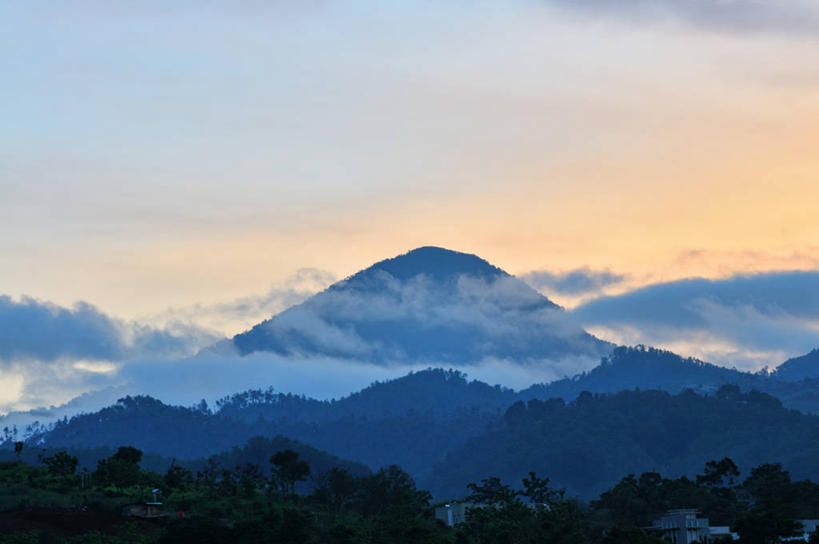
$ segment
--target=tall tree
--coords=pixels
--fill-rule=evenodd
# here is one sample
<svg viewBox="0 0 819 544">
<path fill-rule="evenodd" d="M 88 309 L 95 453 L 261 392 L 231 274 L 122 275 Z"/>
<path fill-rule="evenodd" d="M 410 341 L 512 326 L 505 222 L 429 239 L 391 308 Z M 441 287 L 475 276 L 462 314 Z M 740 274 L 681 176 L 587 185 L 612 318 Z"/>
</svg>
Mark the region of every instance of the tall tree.
<svg viewBox="0 0 819 544">
<path fill-rule="evenodd" d="M 310 473 L 310 467 L 307 462 L 299 459 L 299 454 L 292 450 L 288 449 L 276 453 L 270 458 L 270 462 L 274 466 L 273 473 L 273 483 L 291 496 L 295 495 L 295 488 L 296 482 L 305 480 Z"/>
</svg>

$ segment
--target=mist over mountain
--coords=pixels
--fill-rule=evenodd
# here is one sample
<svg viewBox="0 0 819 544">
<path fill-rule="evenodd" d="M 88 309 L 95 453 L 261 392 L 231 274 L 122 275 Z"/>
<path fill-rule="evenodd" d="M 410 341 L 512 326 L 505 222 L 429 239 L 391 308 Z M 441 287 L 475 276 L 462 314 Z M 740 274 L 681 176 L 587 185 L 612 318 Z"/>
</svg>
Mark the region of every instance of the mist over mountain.
<svg viewBox="0 0 819 544">
<path fill-rule="evenodd" d="M 324 291 L 233 338 L 233 343 L 241 354 L 265 351 L 294 356 L 317 355 L 373 362 L 378 364 L 407 363 L 458 365 L 474 365 L 487 360 L 503 360 L 526 364 L 541 364 L 553 368 L 555 376 L 571 375 L 594 364 L 612 346 L 587 333 L 561 308 L 523 282 L 476 256 L 435 247 L 422 247 L 400 256 L 382 261 L 330 287 Z"/>
</svg>

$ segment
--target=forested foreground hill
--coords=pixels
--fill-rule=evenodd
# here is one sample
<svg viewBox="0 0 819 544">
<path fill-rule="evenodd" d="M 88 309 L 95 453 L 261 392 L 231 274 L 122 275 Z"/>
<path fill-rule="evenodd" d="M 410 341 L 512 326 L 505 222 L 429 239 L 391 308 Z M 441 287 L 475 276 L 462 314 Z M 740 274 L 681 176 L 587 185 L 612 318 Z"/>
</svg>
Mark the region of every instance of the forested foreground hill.
<svg viewBox="0 0 819 544">
<path fill-rule="evenodd" d="M 509 481 L 519 480 L 530 470 L 549 475 L 554 483 L 582 496 L 591 497 L 612 484 L 623 474 L 657 471 L 672 475 L 691 475 L 709 459 L 729 456 L 744 470 L 764 461 L 781 463 L 797 477 L 819 478 L 819 417 L 786 409 L 775 397 L 755 391 L 744 394 L 737 386 L 727 385 L 711 396 L 701 396 L 689 390 L 676 395 L 658 391 L 635 391 L 597 395 L 586 392 L 568 404 L 559 399 L 520 401 L 511 406 L 498 425 L 448 454 L 445 461 L 436 466 L 430 481 L 437 496 L 454 496 L 478 475 L 490 473 Z"/>
</svg>

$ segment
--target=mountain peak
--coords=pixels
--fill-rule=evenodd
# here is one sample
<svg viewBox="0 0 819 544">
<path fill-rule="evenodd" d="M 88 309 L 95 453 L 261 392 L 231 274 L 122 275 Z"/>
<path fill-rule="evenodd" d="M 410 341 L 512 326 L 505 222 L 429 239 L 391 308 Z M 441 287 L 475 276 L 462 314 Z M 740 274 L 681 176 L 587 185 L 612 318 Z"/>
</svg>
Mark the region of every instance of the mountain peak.
<svg viewBox="0 0 819 544">
<path fill-rule="evenodd" d="M 396 279 L 406 281 L 414 277 L 421 275 L 436 281 L 443 281 L 465 275 L 486 279 L 509 276 L 509 274 L 476 255 L 459 252 L 435 246 L 422 246 L 395 257 L 383 260 L 356 274 L 349 279 L 359 278 L 363 276 L 369 276 L 378 271 L 386 272 Z"/>
<path fill-rule="evenodd" d="M 590 364 L 609 351 L 609 345 L 590 335 L 567 319 L 559 307 L 525 283 L 477 256 L 437 247 L 425 246 L 377 263 L 331 286 L 326 290 L 233 338 L 233 345 L 243 354 L 264 350 L 288 356 L 316 356 L 351 359 L 379 363 L 472 365 L 487 360 L 516 361 L 523 364 L 568 358 Z"/>
</svg>

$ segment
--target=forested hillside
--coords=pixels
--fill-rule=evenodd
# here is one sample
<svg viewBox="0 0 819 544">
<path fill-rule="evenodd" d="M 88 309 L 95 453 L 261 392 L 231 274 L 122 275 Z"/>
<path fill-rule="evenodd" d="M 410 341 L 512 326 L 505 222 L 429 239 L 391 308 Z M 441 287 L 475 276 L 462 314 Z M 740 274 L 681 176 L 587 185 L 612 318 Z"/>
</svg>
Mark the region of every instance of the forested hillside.
<svg viewBox="0 0 819 544">
<path fill-rule="evenodd" d="M 690 389 L 702 394 L 711 394 L 727 383 L 737 385 L 744 391 L 756 390 L 768 393 L 780 399 L 786 407 L 806 412 L 819 414 L 819 378 L 796 378 L 795 368 L 809 366 L 817 355 L 812 354 L 786 362 L 774 373 L 750 373 L 715 365 L 692 358 L 685 358 L 669 351 L 643 346 L 629 347 L 621 346 L 616 348 L 593 369 L 573 377 L 555 381 L 547 384 L 537 384 L 519 393 L 520 400 L 558 398 L 572 400 L 585 390 L 594 393 L 613 393 L 626 390 L 643 389 L 662 390 L 675 393 Z M 788 369 L 795 371 L 787 375 L 795 379 L 784 380 L 781 372 Z"/>
<path fill-rule="evenodd" d="M 498 420 L 515 398 L 513 391 L 466 379 L 464 375 L 455 371 L 429 370 L 388 382 L 376 383 L 362 391 L 337 401 L 323 401 L 265 391 L 250 391 L 220 400 L 215 414 L 204 404 L 189 408 L 169 406 L 151 397 L 126 397 L 114 405 L 98 412 L 60 421 L 52 430 L 33 435 L 28 442 L 42 446 L 82 449 L 128 444 L 154 454 L 186 460 L 204 458 L 246 443 L 252 437 L 281 435 L 372 467 L 400 464 L 419 478 L 427 476 L 434 462 L 441 460 L 447 451 L 484 431 L 487 425 Z"/>
<path fill-rule="evenodd" d="M 704 463 L 703 459 L 729 455 L 743 466 L 769 460 L 781 461 L 798 475 L 815 476 L 805 454 L 819 453 L 808 438 L 818 438 L 816 418 L 789 411 L 786 405 L 816 405 L 816 386 L 812 381 L 779 382 L 763 374 L 748 374 L 682 358 L 665 351 L 639 348 L 618 348 L 598 369 L 577 378 L 518 392 L 467 379 L 461 372 L 432 369 L 376 384 L 340 400 L 323 401 L 266 390 L 251 390 L 219 400 L 215 413 L 205 403 L 192 407 L 173 407 L 149 397 L 128 397 L 101 411 L 60 421 L 50 430 L 36 432 L 27 439 L 30 446 L 84 450 L 128 443 L 148 454 L 191 463 L 244 446 L 252 437 L 285 437 L 375 469 L 397 463 L 437 493 L 453 493 L 469 480 L 497 465 L 505 478 L 519 478 L 524 466 L 553 475 L 557 481 L 583 496 L 595 492 L 623 473 L 658 469 L 684 475 Z M 608 392 L 632 386 L 664 388 L 681 394 L 675 395 L 654 390 L 633 391 L 607 395 L 582 391 L 586 389 Z M 781 392 L 784 403 L 752 388 Z M 727 386 L 718 384 L 731 381 L 741 384 Z"/>
<path fill-rule="evenodd" d="M 658 391 L 633 391 L 607 395 L 584 393 L 568 404 L 560 400 L 517 402 L 509 408 L 498 425 L 449 454 L 444 462 L 436 466 L 432 479 L 433 491 L 439 496 L 456 495 L 463 486 L 481 474 L 491 473 L 509 481 L 520 480 L 529 469 L 550 476 L 553 482 L 583 496 L 590 497 L 613 483 L 623 474 L 656 470 L 674 476 L 695 473 L 708 459 L 730 456 L 743 470 L 762 461 L 780 462 L 796 476 L 819 478 L 819 417 L 785 409 L 779 400 L 760 392 L 742 393 L 737 386 L 727 385 L 711 396 L 701 396 L 690 391 L 675 395 Z"/>
<path fill-rule="evenodd" d="M 810 353 L 789 359 L 777 367 L 773 375 L 776 379 L 787 381 L 798 381 L 808 378 L 819 379 L 819 349 L 813 349 Z"/>
<path fill-rule="evenodd" d="M 252 390 L 226 397 L 217 402 L 218 414 L 229 418 L 247 421 L 255 421 L 260 418 L 271 421 L 286 420 L 312 422 L 345 419 L 378 419 L 404 415 L 413 412 L 444 416 L 460 413 L 484 412 L 493 413 L 506 409 L 517 397 L 513 390 L 490 385 L 476 380 L 468 380 L 466 374 L 453 370 L 430 369 L 411 373 L 401 378 L 383 382 L 376 382 L 363 390 L 337 400 L 320 401 L 290 394 L 276 393 L 272 390 Z"/>
</svg>

